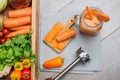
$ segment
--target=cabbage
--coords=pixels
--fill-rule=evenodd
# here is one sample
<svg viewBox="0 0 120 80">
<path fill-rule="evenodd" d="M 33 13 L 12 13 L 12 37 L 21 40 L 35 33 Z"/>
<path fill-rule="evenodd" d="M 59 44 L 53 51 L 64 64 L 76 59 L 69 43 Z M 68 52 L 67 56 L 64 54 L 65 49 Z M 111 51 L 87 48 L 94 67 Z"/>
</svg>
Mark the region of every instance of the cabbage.
<svg viewBox="0 0 120 80">
<path fill-rule="evenodd" d="M 7 4 L 8 1 L 6 0 L 0 0 L 0 12 L 1 12 L 6 8 Z"/>
</svg>

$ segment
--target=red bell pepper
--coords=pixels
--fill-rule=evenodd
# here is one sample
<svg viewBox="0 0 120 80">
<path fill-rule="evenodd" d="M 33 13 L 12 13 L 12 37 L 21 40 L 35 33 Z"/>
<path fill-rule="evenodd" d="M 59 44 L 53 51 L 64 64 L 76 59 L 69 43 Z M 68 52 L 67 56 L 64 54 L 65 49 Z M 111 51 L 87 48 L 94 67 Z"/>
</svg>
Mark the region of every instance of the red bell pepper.
<svg viewBox="0 0 120 80">
<path fill-rule="evenodd" d="M 31 80 L 31 70 L 29 69 L 24 69 L 22 72 L 22 80 Z"/>
</svg>

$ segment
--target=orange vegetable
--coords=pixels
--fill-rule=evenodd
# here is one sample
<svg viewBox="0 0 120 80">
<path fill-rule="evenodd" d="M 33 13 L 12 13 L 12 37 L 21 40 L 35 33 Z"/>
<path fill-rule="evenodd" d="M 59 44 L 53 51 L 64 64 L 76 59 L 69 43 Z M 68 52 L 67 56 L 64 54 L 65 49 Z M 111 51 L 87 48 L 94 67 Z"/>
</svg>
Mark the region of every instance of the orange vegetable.
<svg viewBox="0 0 120 80">
<path fill-rule="evenodd" d="M 89 19 L 92 20 L 93 19 L 88 7 L 89 6 L 86 6 L 86 10 L 88 15 L 89 15 Z"/>
<path fill-rule="evenodd" d="M 21 71 L 13 70 L 11 74 L 10 75 L 10 79 L 13 80 L 21 80 Z"/>
<path fill-rule="evenodd" d="M 31 24 L 31 17 L 30 16 L 26 16 L 26 17 L 12 18 L 6 18 L 4 21 L 4 26 L 7 28 L 9 28 L 21 26 L 28 24 Z"/>
<path fill-rule="evenodd" d="M 64 44 L 66 43 L 61 42 L 59 43 L 58 43 L 57 47 L 59 50 L 63 50 L 66 45 Z"/>
<path fill-rule="evenodd" d="M 27 29 L 31 29 L 31 25 L 26 25 L 18 27 L 8 28 L 11 30 L 18 30 Z"/>
<path fill-rule="evenodd" d="M 95 13 L 100 21 L 108 22 L 110 19 L 110 18 L 107 14 L 98 12 L 95 12 Z"/>
<path fill-rule="evenodd" d="M 59 57 L 54 58 L 44 62 L 43 65 L 43 67 L 48 68 L 57 68 L 62 66 L 64 62 L 64 61 L 63 57 L 59 56 Z"/>
<path fill-rule="evenodd" d="M 6 36 L 4 37 L 12 37 L 17 35 L 28 34 L 30 31 L 30 29 L 22 29 L 24 30 L 20 30 L 13 32 L 12 32 Z"/>
<path fill-rule="evenodd" d="M 56 40 L 59 42 L 64 41 L 73 37 L 77 34 L 76 33 L 75 29 L 72 28 L 72 29 L 67 30 L 56 37 Z"/>
<path fill-rule="evenodd" d="M 25 8 L 16 10 L 11 10 L 8 12 L 8 16 L 12 18 L 18 17 L 31 16 L 32 14 L 32 8 L 30 7 Z"/>
<path fill-rule="evenodd" d="M 59 23 L 56 23 L 47 35 L 45 39 L 49 44 L 56 36 L 63 28 L 63 25 L 62 24 L 58 22 Z"/>
</svg>

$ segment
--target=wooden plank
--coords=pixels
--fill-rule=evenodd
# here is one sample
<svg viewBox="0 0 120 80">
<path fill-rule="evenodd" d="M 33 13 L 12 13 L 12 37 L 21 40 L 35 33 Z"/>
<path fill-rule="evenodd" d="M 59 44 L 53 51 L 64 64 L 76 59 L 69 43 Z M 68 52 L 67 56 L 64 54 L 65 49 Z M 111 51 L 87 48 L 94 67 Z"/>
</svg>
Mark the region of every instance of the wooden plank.
<svg viewBox="0 0 120 80">
<path fill-rule="evenodd" d="M 33 32 L 32 37 L 32 48 L 33 54 L 36 54 L 36 57 L 38 55 L 37 52 L 38 54 L 37 49 L 38 51 L 37 46 L 37 41 L 38 43 L 37 39 L 38 41 L 37 37 L 38 35 L 37 34 L 39 29 L 38 25 L 39 19 L 38 15 L 39 17 L 38 12 L 39 14 L 38 10 L 39 12 L 38 8 L 39 10 L 39 3 L 38 5 L 39 1 L 40 0 L 32 0 L 32 28 Z M 32 74 L 31 80 L 38 80 L 37 75 L 37 63 L 35 64 L 33 64 L 31 70 L 31 76 Z"/>
</svg>

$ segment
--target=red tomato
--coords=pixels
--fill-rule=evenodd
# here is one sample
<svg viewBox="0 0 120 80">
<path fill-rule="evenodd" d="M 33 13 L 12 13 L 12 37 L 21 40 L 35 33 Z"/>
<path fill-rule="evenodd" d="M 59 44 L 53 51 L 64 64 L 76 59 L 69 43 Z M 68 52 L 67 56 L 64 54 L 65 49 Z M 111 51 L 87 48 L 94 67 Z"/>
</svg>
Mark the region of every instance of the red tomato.
<svg viewBox="0 0 120 80">
<path fill-rule="evenodd" d="M 3 33 L 1 31 L 0 33 L 0 38 L 2 38 L 3 37 Z"/>
<path fill-rule="evenodd" d="M 5 40 L 8 41 L 12 38 L 9 37 L 6 37 Z"/>
<path fill-rule="evenodd" d="M 6 43 L 5 42 L 5 38 L 1 38 L 0 40 L 0 44 Z"/>
<path fill-rule="evenodd" d="M 10 30 L 6 28 L 5 27 L 2 31 L 3 35 L 8 35 L 10 32 Z"/>
</svg>

